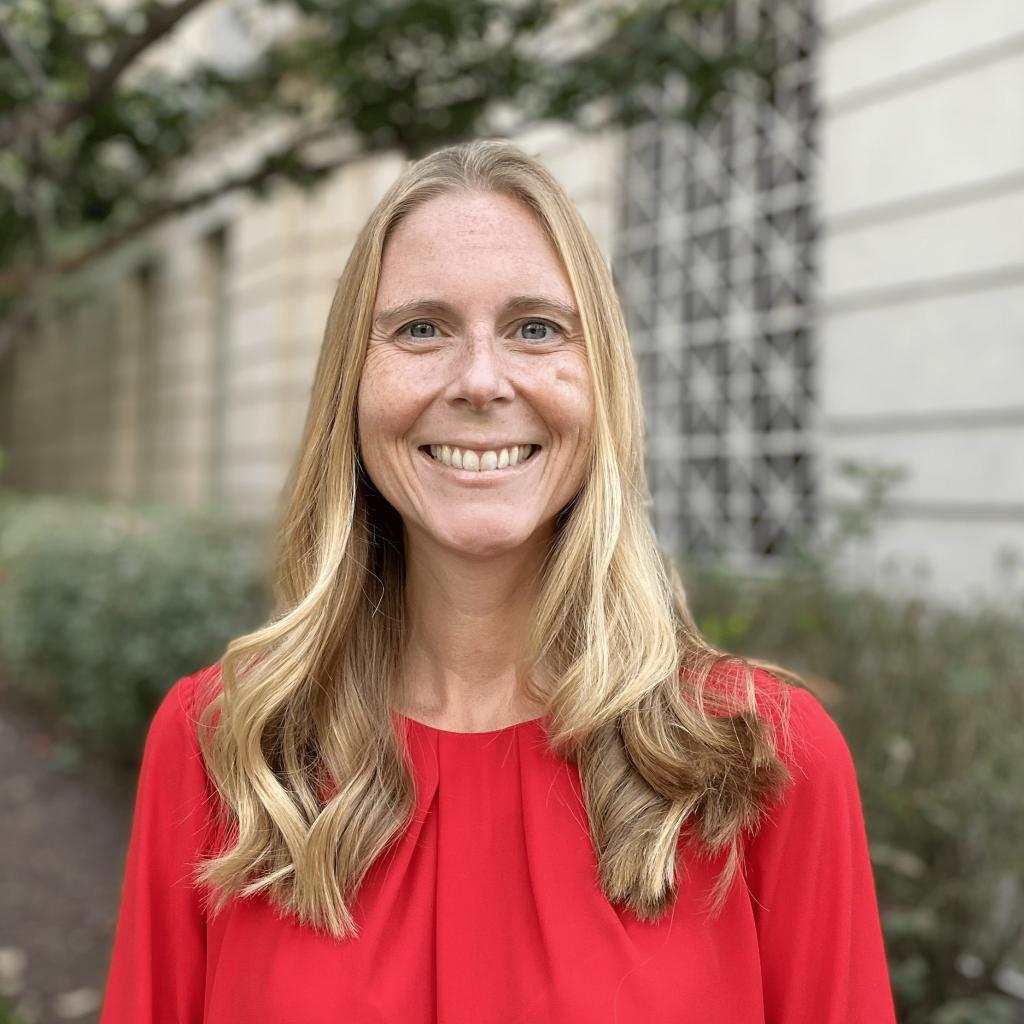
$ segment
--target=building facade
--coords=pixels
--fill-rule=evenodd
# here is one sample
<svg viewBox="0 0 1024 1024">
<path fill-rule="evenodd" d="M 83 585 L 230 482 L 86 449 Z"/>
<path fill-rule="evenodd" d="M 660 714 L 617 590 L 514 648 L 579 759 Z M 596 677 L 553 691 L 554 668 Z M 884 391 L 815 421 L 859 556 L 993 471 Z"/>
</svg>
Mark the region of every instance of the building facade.
<svg viewBox="0 0 1024 1024">
<path fill-rule="evenodd" d="M 744 0 L 708 32 L 771 28 L 781 67 L 774 103 L 738 96 L 721 118 L 696 130 L 656 119 L 627 131 L 584 136 L 546 125 L 516 139 L 563 180 L 610 260 L 628 317 L 645 403 L 652 519 L 662 545 L 682 561 L 715 552 L 750 570 L 770 568 L 804 537 L 823 535 L 860 497 L 856 466 L 899 471 L 874 533 L 848 555 L 847 571 L 890 587 L 904 578 L 933 596 L 957 602 L 1024 591 L 1023 574 L 1007 575 L 1024 550 L 1024 5 L 1002 0 Z M 283 186 L 265 200 L 234 194 L 160 227 L 62 285 L 60 329 L 50 338 L 25 336 L 0 356 L 0 443 L 9 455 L 3 482 L 18 489 L 212 504 L 254 518 L 272 515 L 298 440 L 330 300 L 351 243 L 370 209 L 404 164 L 398 155 L 384 155 L 349 164 L 309 194 Z M 226 38 L 214 4 L 194 43 Z"/>
<path fill-rule="evenodd" d="M 872 537 L 848 547 L 842 569 L 879 586 L 915 589 L 958 604 L 986 596 L 1001 602 L 1024 592 L 1024 497 L 1024 6 L 1005 0 L 968 5 L 952 0 L 755 0 L 735 6 L 721 32 L 751 23 L 772 26 L 782 73 L 774 105 L 735 101 L 723 119 L 704 132 L 649 124 L 632 132 L 624 147 L 623 210 L 617 237 L 622 290 L 630 310 L 649 426 L 648 458 L 659 535 L 673 548 L 691 552 L 720 549 L 753 569 L 808 533 L 820 537 L 862 502 L 873 481 L 892 480 Z"/>
</svg>

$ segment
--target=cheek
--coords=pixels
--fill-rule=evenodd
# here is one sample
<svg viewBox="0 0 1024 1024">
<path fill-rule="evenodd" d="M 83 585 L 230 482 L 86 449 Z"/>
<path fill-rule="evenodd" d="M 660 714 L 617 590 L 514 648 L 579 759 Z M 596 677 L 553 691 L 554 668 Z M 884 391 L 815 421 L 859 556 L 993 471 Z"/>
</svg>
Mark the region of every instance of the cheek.
<svg viewBox="0 0 1024 1024">
<path fill-rule="evenodd" d="M 408 429 L 418 413 L 422 401 L 416 388 L 408 386 L 406 376 L 397 371 L 397 367 L 386 365 L 386 360 L 368 360 L 360 381 L 357 402 L 357 413 L 360 437 L 370 439 L 370 448 L 374 447 L 374 442 L 388 440 Z"/>
<path fill-rule="evenodd" d="M 363 470 L 375 487 L 391 502 L 395 496 L 397 464 L 396 447 L 408 427 L 408 421 L 402 417 L 400 404 L 395 399 L 394 389 L 388 386 L 386 378 L 369 371 L 361 378 L 357 401 L 358 450 Z"/>
<path fill-rule="evenodd" d="M 381 414 L 386 408 L 387 404 L 384 400 L 384 390 L 382 386 L 382 381 L 376 378 L 371 374 L 364 374 L 359 386 L 358 399 L 358 414 L 360 423 L 364 422 L 368 425 L 376 423 Z"/>
<path fill-rule="evenodd" d="M 366 444 L 366 439 L 376 437 L 379 428 L 378 419 L 381 405 L 378 387 L 370 374 L 364 372 L 360 382 L 357 397 L 357 422 L 360 441 L 360 448 L 365 450 Z"/>
<path fill-rule="evenodd" d="M 580 360 L 575 360 L 560 365 L 557 369 L 551 391 L 551 403 L 554 414 L 567 430 L 578 431 L 581 437 L 589 437 L 592 428 L 593 414 L 593 393 L 588 366 Z"/>
</svg>

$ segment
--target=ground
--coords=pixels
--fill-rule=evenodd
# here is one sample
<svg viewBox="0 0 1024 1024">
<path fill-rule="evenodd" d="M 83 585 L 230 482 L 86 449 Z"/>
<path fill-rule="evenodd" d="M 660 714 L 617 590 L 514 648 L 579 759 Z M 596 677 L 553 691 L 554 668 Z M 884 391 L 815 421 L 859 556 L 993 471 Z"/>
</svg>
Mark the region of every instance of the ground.
<svg viewBox="0 0 1024 1024">
<path fill-rule="evenodd" d="M 0 1005 L 4 998 L 16 1009 L 18 1024 L 54 1024 L 68 1020 L 91 1024 L 97 1021 L 115 927 L 134 797 L 135 775 L 116 775 L 100 764 L 75 764 L 67 756 L 66 739 L 48 729 L 22 705 L 0 677 L 0 924 Z"/>
</svg>

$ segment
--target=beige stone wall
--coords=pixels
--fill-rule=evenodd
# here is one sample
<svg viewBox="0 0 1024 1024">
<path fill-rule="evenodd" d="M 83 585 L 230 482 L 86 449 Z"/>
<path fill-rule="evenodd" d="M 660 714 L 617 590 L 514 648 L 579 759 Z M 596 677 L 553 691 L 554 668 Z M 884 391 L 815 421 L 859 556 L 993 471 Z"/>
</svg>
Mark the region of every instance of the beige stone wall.
<svg viewBox="0 0 1024 1024">
<path fill-rule="evenodd" d="M 929 574 L 925 589 L 967 603 L 976 592 L 1002 593 L 996 566 L 1005 551 L 1024 557 L 1024 159 L 1024 5 L 1010 0 L 928 0 L 825 0 L 823 4 L 822 93 L 823 101 L 821 387 L 826 418 L 823 438 L 830 466 L 845 458 L 901 466 L 908 472 L 876 541 L 858 553 L 855 568 L 874 578 L 886 564 L 908 573 L 918 566 Z M 830 476 L 830 505 L 843 506 L 849 490 Z"/>
</svg>

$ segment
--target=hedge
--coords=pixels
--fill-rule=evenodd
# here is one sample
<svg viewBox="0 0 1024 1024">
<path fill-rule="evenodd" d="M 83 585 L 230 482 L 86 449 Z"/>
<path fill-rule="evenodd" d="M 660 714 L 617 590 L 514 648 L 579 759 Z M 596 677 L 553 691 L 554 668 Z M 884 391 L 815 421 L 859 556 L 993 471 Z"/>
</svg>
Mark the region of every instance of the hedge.
<svg viewBox="0 0 1024 1024">
<path fill-rule="evenodd" d="M 268 614 L 264 540 L 259 530 L 207 512 L 190 513 L 164 506 L 137 506 L 58 497 L 26 497 L 0 493 L 0 659 L 10 687 L 58 726 L 65 726 L 84 746 L 119 762 L 138 763 L 146 727 L 159 701 L 176 678 L 218 659 L 231 637 L 257 626 Z"/>
</svg>

